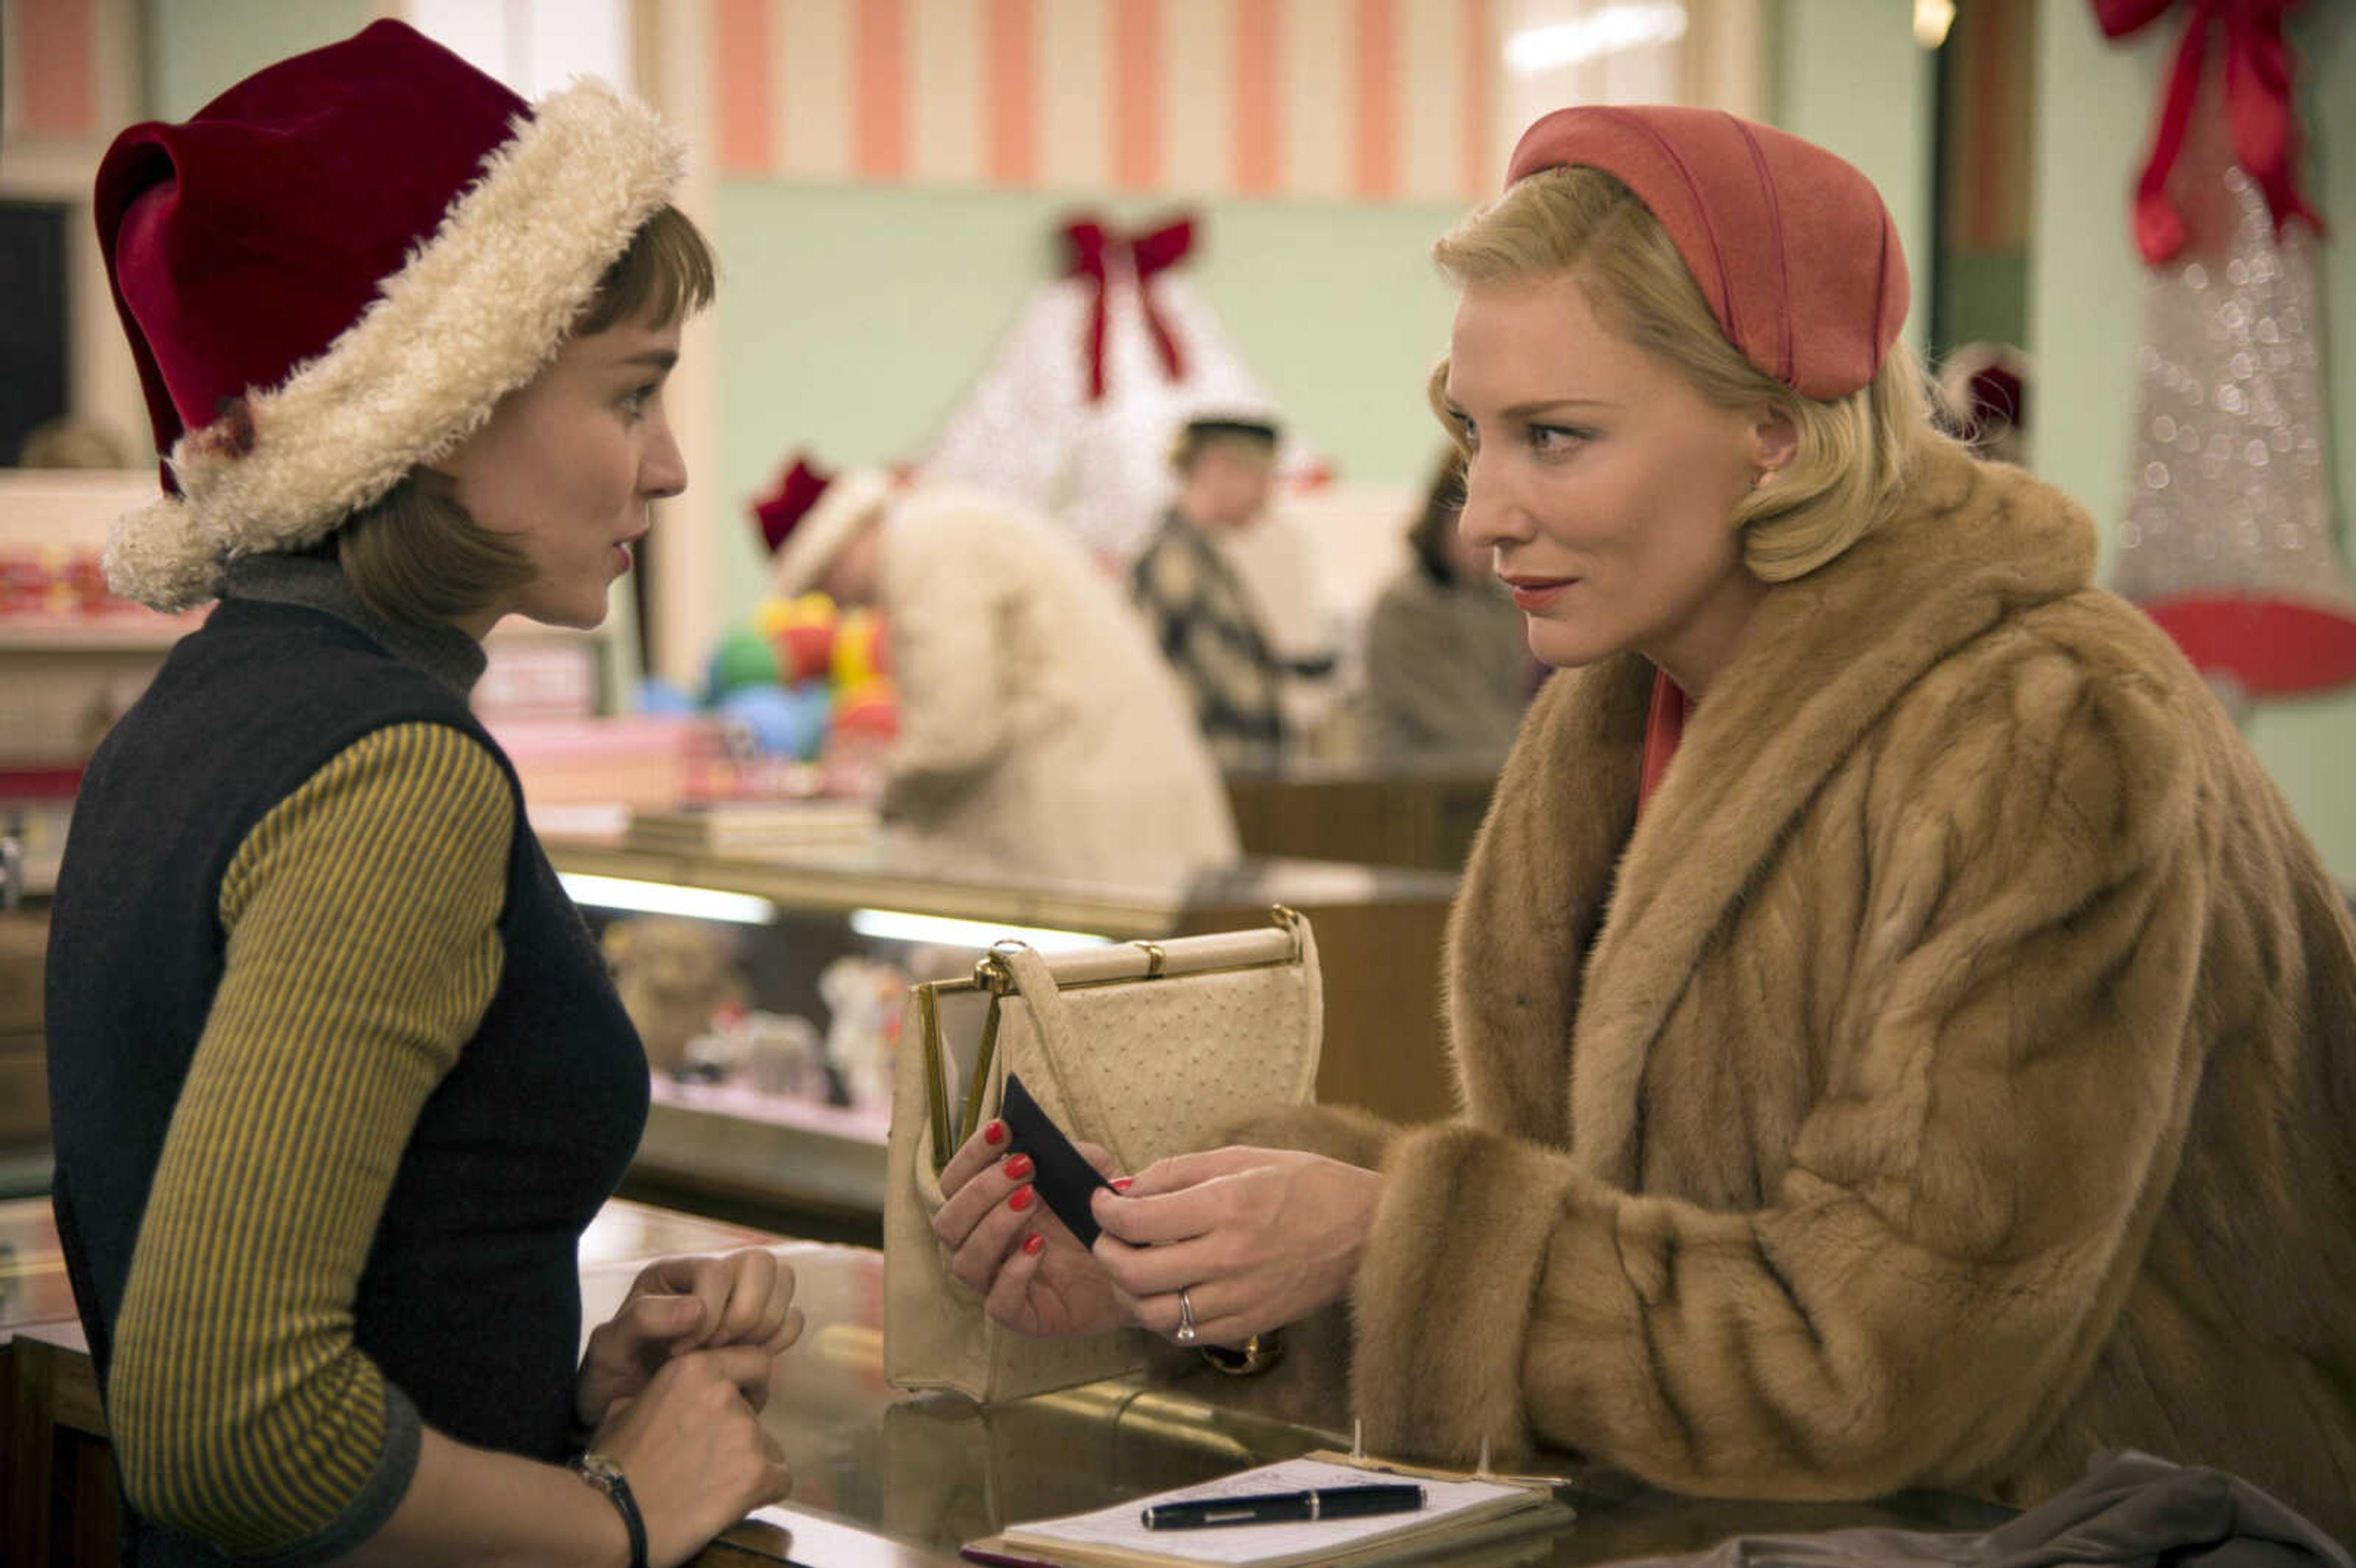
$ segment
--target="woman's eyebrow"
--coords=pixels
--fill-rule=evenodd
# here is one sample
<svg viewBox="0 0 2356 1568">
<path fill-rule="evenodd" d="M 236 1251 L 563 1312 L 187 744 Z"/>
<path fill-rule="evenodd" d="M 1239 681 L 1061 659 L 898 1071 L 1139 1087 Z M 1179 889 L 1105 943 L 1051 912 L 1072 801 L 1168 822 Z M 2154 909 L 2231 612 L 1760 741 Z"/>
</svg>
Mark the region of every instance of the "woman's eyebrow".
<svg viewBox="0 0 2356 1568">
<path fill-rule="evenodd" d="M 1576 408 L 1613 409 L 1619 405 L 1606 400 L 1571 397 L 1531 401 L 1517 404 L 1502 411 L 1505 418 L 1515 420 L 1524 420 L 1550 411 Z"/>
</svg>

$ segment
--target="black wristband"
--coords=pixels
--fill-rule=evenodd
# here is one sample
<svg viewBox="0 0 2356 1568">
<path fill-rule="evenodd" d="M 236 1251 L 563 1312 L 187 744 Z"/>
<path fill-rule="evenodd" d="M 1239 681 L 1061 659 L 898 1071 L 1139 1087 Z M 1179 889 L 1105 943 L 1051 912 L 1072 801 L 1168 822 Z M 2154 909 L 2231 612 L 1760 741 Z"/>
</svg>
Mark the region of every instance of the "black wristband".
<svg viewBox="0 0 2356 1568">
<path fill-rule="evenodd" d="M 648 1568 L 648 1545 L 643 1520 L 626 1476 L 617 1463 L 604 1454 L 593 1451 L 584 1453 L 571 1462 L 570 1467 L 590 1486 L 604 1495 L 620 1514 L 627 1534 L 630 1552 L 630 1568 Z"/>
</svg>

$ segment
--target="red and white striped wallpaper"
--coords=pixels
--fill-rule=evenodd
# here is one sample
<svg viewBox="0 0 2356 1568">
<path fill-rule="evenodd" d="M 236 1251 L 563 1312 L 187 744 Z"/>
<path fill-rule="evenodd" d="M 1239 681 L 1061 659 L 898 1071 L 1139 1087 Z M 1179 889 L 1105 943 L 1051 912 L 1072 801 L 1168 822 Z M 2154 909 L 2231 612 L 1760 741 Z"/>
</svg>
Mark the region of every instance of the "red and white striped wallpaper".
<svg viewBox="0 0 2356 1568">
<path fill-rule="evenodd" d="M 723 176 L 798 181 L 1455 202 L 1485 193 L 1501 162 L 1497 33 L 1509 0 L 663 0 L 707 7 L 712 148 Z M 13 140 L 69 143 L 105 138 L 135 107 L 108 87 L 107 0 L 7 0 L 0 8 L 0 131 Z"/>
<path fill-rule="evenodd" d="M 723 176 L 799 181 L 1128 190 L 1295 197 L 1462 200 L 1487 190 L 1504 154 L 1495 138 L 1496 15 L 1492 0 L 709 0 L 715 153 Z"/>
<path fill-rule="evenodd" d="M 0 6 L 0 133 L 12 141 L 84 142 L 115 128 L 102 124 L 100 18 L 92 0 L 8 0 Z"/>
</svg>

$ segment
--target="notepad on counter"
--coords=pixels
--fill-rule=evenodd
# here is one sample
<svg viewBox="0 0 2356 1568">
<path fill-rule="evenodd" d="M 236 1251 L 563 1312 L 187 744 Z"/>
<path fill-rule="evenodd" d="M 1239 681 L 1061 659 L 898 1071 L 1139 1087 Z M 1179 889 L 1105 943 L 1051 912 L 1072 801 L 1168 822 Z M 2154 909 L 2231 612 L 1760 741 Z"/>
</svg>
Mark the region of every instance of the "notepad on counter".
<svg viewBox="0 0 2356 1568">
<path fill-rule="evenodd" d="M 1043 1563 L 1085 1568 L 1160 1568 L 1173 1564 L 1202 1564 L 1220 1568 L 1292 1568 L 1296 1565 L 1370 1563 L 1466 1546 L 1483 1540 L 1558 1527 L 1574 1517 L 1543 1481 L 1466 1476 L 1316 1454 L 1077 1515 L 1021 1524 L 964 1548 L 968 1559 L 987 1563 Z M 1141 1521 L 1144 1509 L 1163 1504 L 1362 1485 L 1392 1474 L 1416 1480 L 1426 1488 L 1426 1504 L 1419 1511 L 1312 1521 L 1237 1525 L 1194 1530 L 1149 1530 Z"/>
</svg>

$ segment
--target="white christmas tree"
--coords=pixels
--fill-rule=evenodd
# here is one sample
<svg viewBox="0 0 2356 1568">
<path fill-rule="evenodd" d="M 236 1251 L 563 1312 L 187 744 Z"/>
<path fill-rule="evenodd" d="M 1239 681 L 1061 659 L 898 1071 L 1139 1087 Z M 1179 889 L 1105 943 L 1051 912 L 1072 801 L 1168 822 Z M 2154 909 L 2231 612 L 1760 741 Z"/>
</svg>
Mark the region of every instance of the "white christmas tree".
<svg viewBox="0 0 2356 1568">
<path fill-rule="evenodd" d="M 1066 274 L 1037 288 L 980 379 L 953 414 L 922 465 L 926 477 L 962 483 L 1027 502 L 1057 518 L 1101 559 L 1126 564 L 1157 525 L 1173 488 L 1167 456 L 1184 421 L 1202 412 L 1248 414 L 1283 423 L 1280 412 L 1205 304 L 1177 270 L 1192 249 L 1193 221 L 1183 218 L 1131 236 L 1082 217 L 1064 228 L 1071 261 Z M 1290 431 L 1278 456 L 1280 477 L 1301 484 L 1323 477 L 1323 464 Z"/>
</svg>

